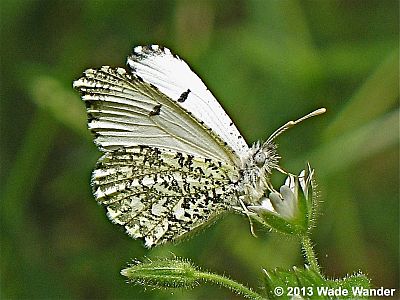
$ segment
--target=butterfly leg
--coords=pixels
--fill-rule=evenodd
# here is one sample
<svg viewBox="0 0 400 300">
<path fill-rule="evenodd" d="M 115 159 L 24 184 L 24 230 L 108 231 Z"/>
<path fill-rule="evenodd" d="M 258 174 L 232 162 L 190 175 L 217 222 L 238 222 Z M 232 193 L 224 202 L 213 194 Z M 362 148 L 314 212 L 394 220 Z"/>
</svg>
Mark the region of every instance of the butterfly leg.
<svg viewBox="0 0 400 300">
<path fill-rule="evenodd" d="M 249 211 L 244 203 L 240 197 L 239 198 L 239 202 L 241 206 L 241 212 L 245 214 L 248 218 L 250 226 L 250 231 L 252 235 L 256 238 L 259 237 L 255 234 L 254 229 L 253 222 L 250 215 L 254 215 L 254 213 Z"/>
</svg>

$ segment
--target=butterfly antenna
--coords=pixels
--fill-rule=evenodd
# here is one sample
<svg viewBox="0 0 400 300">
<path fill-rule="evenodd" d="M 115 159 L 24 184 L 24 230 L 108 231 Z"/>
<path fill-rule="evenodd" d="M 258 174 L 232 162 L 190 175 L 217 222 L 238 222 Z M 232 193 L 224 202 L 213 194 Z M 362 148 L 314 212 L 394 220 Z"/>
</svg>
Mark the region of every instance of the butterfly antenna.
<svg viewBox="0 0 400 300">
<path fill-rule="evenodd" d="M 283 125 L 273 132 L 264 144 L 267 144 L 271 142 L 277 137 L 285 131 L 290 128 L 307 119 L 324 113 L 326 112 L 326 109 L 324 108 L 320 108 L 294 121 L 290 121 Z"/>
</svg>

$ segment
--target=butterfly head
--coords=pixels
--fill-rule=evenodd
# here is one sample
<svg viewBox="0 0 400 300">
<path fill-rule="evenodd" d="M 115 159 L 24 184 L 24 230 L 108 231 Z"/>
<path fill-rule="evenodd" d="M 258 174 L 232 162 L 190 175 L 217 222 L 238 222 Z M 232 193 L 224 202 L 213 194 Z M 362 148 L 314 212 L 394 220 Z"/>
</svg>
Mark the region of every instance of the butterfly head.
<svg viewBox="0 0 400 300">
<path fill-rule="evenodd" d="M 272 133 L 270 137 L 262 144 L 259 142 L 254 143 L 252 147 L 249 150 L 248 154 L 243 161 L 242 168 L 240 171 L 241 178 L 238 191 L 248 196 L 246 202 L 254 202 L 254 198 L 257 201 L 264 195 L 265 191 L 272 188 L 268 178 L 271 174 L 273 169 L 286 173 L 284 170 L 279 167 L 279 160 L 280 158 L 277 152 L 277 147 L 274 141 L 280 134 L 304 120 L 325 112 L 325 109 L 322 108 L 311 113 L 295 121 L 290 121 L 285 124 Z"/>
<path fill-rule="evenodd" d="M 261 144 L 258 142 L 255 143 L 250 150 L 250 154 L 246 162 L 246 166 L 251 168 L 255 168 L 266 173 L 266 174 L 270 174 L 274 168 L 278 166 L 279 157 L 276 150 L 277 148 L 276 144 L 271 141 Z"/>
<path fill-rule="evenodd" d="M 278 167 L 278 163 L 279 157 L 276 151 L 276 145 L 272 142 L 261 144 L 260 142 L 256 142 L 249 150 L 248 155 L 243 162 L 243 166 L 240 171 L 241 178 L 238 191 L 243 195 L 246 195 L 244 202 L 251 203 L 257 202 L 264 194 L 269 185 L 268 183 L 268 179 L 273 169 Z"/>
</svg>

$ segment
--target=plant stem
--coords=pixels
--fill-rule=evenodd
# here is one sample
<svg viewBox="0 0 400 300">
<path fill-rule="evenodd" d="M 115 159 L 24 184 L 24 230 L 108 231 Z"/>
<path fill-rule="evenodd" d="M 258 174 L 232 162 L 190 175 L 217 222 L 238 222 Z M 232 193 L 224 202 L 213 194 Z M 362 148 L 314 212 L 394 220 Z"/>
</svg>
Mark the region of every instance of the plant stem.
<svg viewBox="0 0 400 300">
<path fill-rule="evenodd" d="M 206 272 L 202 272 L 200 270 L 197 274 L 201 280 L 205 282 L 209 282 L 225 287 L 246 298 L 259 300 L 264 299 L 263 297 L 249 288 L 235 281 L 220 275 Z"/>
<path fill-rule="evenodd" d="M 309 264 L 310 268 L 322 276 L 320 269 L 313 247 L 310 237 L 308 235 L 304 235 L 301 239 L 302 246 L 306 261 Z"/>
</svg>

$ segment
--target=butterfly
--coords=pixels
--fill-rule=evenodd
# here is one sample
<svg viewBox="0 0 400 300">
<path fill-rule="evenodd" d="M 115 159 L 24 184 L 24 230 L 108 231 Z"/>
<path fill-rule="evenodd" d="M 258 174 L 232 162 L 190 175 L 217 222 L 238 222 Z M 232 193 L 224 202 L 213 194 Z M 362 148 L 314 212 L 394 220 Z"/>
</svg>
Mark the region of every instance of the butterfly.
<svg viewBox="0 0 400 300">
<path fill-rule="evenodd" d="M 123 226 L 131 237 L 143 239 L 146 247 L 152 247 L 171 241 L 177 241 L 215 221 L 222 213 L 235 210 L 246 214 L 246 206 L 259 203 L 267 190 L 272 190 L 269 177 L 273 169 L 281 170 L 278 164 L 279 158 L 273 140 L 286 129 L 309 117 L 322 113 L 324 109 L 317 110 L 296 121 L 290 121 L 278 129 L 263 143 L 257 142 L 250 147 L 225 111 L 202 81 L 179 56 L 175 55 L 167 48 L 156 45 L 135 47 L 127 60 L 127 68 L 104 66 L 97 69 L 88 69 L 73 83 L 73 87 L 79 91 L 87 109 L 88 127 L 94 135 L 94 142 L 104 154 L 98 161 L 92 176 L 93 193 L 96 200 L 106 208 L 108 217 L 112 222 Z"/>
</svg>

